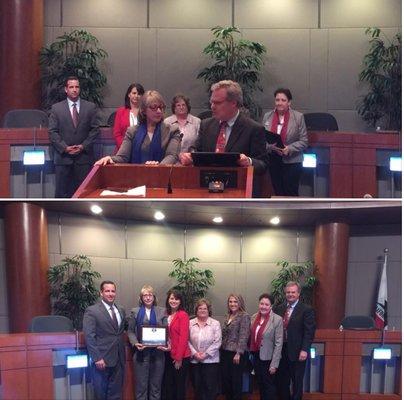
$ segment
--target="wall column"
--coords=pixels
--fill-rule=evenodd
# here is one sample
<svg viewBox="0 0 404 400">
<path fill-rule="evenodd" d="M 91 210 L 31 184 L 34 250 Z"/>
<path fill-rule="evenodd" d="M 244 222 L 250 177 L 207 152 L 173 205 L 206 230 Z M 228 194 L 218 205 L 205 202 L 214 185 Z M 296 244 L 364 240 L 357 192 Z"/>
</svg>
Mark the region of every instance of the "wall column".
<svg viewBox="0 0 404 400">
<path fill-rule="evenodd" d="M 41 92 L 39 58 L 39 52 L 43 44 L 44 9 L 43 0 L 0 0 L 0 94 L 0 121 L 8 110 L 19 108 L 40 108 L 41 98 Z"/>
<path fill-rule="evenodd" d="M 8 303 L 10 333 L 27 332 L 32 317 L 39 315 L 48 315 L 50 311 L 49 289 L 46 274 L 49 266 L 48 257 L 48 227 L 46 213 L 44 209 L 34 204 L 25 202 L 14 202 L 6 205 L 4 223 L 6 259 L 6 268 Z"/>
<path fill-rule="evenodd" d="M 317 328 L 326 329 L 337 329 L 345 315 L 346 285 L 349 241 L 349 225 L 344 222 L 326 222 L 317 224 L 315 232 L 315 238 L 314 261 L 317 268 L 316 274 L 317 280 L 314 302 L 316 310 L 316 314 Z"/>
</svg>

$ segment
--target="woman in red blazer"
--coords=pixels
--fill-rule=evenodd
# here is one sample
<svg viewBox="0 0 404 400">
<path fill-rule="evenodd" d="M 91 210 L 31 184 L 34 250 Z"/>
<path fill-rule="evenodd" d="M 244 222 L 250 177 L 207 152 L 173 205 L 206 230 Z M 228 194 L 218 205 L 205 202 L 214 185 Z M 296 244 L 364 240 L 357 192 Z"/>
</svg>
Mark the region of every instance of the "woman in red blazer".
<svg viewBox="0 0 404 400">
<path fill-rule="evenodd" d="M 125 95 L 125 106 L 117 109 L 114 121 L 113 132 L 114 137 L 116 144 L 116 150 L 118 150 L 121 145 L 126 132 L 127 128 L 138 124 L 139 101 L 140 97 L 145 93 L 144 89 L 142 85 L 138 83 L 132 83 L 128 88 Z"/>
<path fill-rule="evenodd" d="M 188 344 L 189 338 L 189 316 L 184 310 L 184 304 L 182 294 L 176 290 L 168 290 L 167 297 L 166 306 L 168 317 L 169 337 L 171 349 L 169 354 L 166 354 L 165 376 L 163 386 L 163 391 L 167 400 L 184 400 L 186 395 L 186 383 L 190 360 L 191 352 Z"/>
</svg>

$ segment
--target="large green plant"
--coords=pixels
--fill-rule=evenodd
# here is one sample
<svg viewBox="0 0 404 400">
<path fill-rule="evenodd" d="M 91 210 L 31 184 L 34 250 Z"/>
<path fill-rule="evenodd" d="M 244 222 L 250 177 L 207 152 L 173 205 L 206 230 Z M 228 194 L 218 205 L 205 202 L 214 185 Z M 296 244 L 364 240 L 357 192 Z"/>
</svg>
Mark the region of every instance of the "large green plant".
<svg viewBox="0 0 404 400">
<path fill-rule="evenodd" d="M 95 303 L 99 296 L 98 288 L 96 287 L 95 280 L 101 278 L 100 274 L 92 269 L 91 262 L 87 256 L 81 255 L 76 255 L 72 257 L 67 257 L 62 260 L 61 264 L 53 266 L 49 269 L 47 275 L 50 286 L 51 301 L 54 314 L 66 316 L 72 320 L 75 328 L 79 330 L 82 328 L 82 321 L 84 312 L 87 307 Z"/>
<path fill-rule="evenodd" d="M 359 78 L 360 82 L 366 82 L 369 86 L 369 92 L 362 98 L 358 107 L 358 113 L 367 123 L 374 127 L 378 125 L 385 129 L 397 130 L 401 130 L 402 88 L 401 80 L 402 76 L 401 70 L 402 66 L 401 51 L 402 53 L 401 38 L 401 33 L 397 33 L 391 41 L 379 28 L 367 28 L 365 32 L 370 36 L 369 44 L 370 44 L 369 52 L 364 56 L 363 63 L 363 69 L 360 73 Z"/>
<path fill-rule="evenodd" d="M 67 77 L 73 75 L 79 77 L 81 88 L 81 97 L 93 102 L 101 107 L 103 103 L 101 93 L 107 81 L 106 76 L 100 68 L 99 62 L 107 57 L 107 52 L 99 47 L 99 42 L 96 37 L 84 30 L 74 30 L 70 32 L 58 37 L 57 40 L 48 46 L 43 47 L 40 53 L 40 63 L 42 71 L 43 95 L 43 105 L 46 110 L 53 104 L 65 98 L 64 84 Z"/>
<path fill-rule="evenodd" d="M 297 281 L 301 286 L 301 293 L 300 297 L 302 301 L 308 304 L 312 304 L 313 291 L 316 280 L 314 273 L 314 264 L 311 260 L 303 263 L 291 263 L 287 261 L 280 261 L 276 264 L 281 268 L 276 277 L 271 282 L 271 291 L 274 296 L 274 303 L 277 305 L 285 301 L 284 288 L 289 281 Z"/>
<path fill-rule="evenodd" d="M 213 272 L 208 269 L 202 270 L 195 267 L 195 265 L 199 262 L 199 258 L 193 257 L 186 260 L 183 260 L 179 258 L 172 261 L 173 266 L 173 270 L 169 273 L 169 277 L 176 279 L 178 283 L 173 288 L 181 292 L 184 297 L 184 307 L 189 314 L 193 315 L 196 302 L 201 298 L 205 297 L 206 293 L 210 286 L 214 284 Z"/>
<path fill-rule="evenodd" d="M 263 58 L 266 52 L 265 46 L 259 43 L 236 37 L 242 35 L 239 29 L 235 27 L 224 27 L 218 26 L 211 29 L 214 39 L 204 48 L 203 53 L 209 56 L 213 61 L 213 65 L 206 67 L 198 74 L 197 78 L 201 78 L 209 84 L 208 91 L 211 85 L 221 80 L 228 79 L 238 82 L 243 89 L 244 105 L 249 111 L 252 117 L 257 118 L 262 111 L 260 106 L 256 104 L 253 98 L 255 91 L 263 89 L 259 85 L 261 69 L 264 63 Z"/>
</svg>

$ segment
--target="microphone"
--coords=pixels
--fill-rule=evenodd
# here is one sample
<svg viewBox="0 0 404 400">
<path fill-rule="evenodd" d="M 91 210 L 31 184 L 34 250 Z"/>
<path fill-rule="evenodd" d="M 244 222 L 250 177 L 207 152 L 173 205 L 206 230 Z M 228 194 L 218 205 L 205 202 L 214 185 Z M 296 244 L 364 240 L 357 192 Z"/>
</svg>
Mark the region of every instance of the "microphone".
<svg viewBox="0 0 404 400">
<path fill-rule="evenodd" d="M 167 194 L 172 194 L 172 185 L 171 180 L 173 168 L 175 164 L 173 163 L 172 162 L 170 170 L 169 175 L 167 186 Z M 177 155 L 180 151 L 180 150 L 182 139 L 184 135 L 182 132 L 181 132 L 179 136 L 180 138 L 180 142 L 179 140 L 177 151 Z"/>
</svg>

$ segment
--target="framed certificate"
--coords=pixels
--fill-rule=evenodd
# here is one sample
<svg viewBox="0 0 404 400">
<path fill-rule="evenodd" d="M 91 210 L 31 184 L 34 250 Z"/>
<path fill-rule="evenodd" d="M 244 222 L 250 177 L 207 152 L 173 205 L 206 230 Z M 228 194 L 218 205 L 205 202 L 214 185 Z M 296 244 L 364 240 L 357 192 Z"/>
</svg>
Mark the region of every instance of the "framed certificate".
<svg viewBox="0 0 404 400">
<path fill-rule="evenodd" d="M 141 338 L 140 343 L 146 346 L 167 346 L 167 327 L 157 326 L 142 326 L 141 333 Z"/>
</svg>

